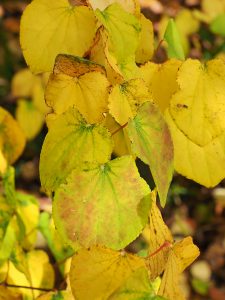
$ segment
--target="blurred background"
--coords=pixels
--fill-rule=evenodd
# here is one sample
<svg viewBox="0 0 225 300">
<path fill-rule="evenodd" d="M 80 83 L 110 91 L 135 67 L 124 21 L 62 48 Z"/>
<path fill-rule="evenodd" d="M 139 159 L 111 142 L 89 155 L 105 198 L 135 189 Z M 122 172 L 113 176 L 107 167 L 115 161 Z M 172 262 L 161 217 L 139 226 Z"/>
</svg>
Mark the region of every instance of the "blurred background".
<svg viewBox="0 0 225 300">
<path fill-rule="evenodd" d="M 47 132 L 44 117 L 48 110 L 44 102 L 44 88 L 47 79 L 43 76 L 34 77 L 27 68 L 20 49 L 19 36 L 19 31 L 21 14 L 30 1 L 0 0 L 0 104 L 14 115 L 25 132 L 28 141 L 24 153 L 16 164 L 16 183 L 18 189 L 35 195 L 39 201 L 41 211 L 51 211 L 51 200 L 40 191 L 40 186 L 38 170 L 39 156 L 44 138 Z M 221 182 L 219 186 L 213 189 L 207 189 L 185 178 L 175 174 L 171 187 L 167 206 L 163 211 L 164 219 L 171 229 L 174 236 L 178 239 L 189 235 L 193 236 L 194 241 L 201 250 L 201 255 L 183 276 L 183 286 L 188 299 L 202 299 L 225 300 L 225 181 Z M 204 61 L 219 56 L 225 59 L 225 0 L 141 0 L 142 11 L 153 23 L 155 34 L 155 46 L 157 50 L 154 57 L 154 62 L 163 62 L 167 59 L 165 50 L 162 45 L 158 47 L 163 36 L 169 18 L 174 18 L 178 29 L 186 56 Z M 143 242 L 139 240 L 130 247 L 135 251 L 140 251 Z M 38 241 L 37 247 L 45 247 L 44 241 Z M 215 21 L 221 22 L 221 26 L 214 26 Z"/>
</svg>

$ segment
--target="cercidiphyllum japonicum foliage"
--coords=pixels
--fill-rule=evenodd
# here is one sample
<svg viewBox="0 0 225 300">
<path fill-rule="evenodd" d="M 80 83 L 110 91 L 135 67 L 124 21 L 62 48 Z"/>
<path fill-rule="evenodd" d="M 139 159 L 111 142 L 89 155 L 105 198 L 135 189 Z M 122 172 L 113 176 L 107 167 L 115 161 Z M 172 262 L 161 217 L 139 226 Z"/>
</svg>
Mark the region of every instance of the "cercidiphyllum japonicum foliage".
<svg viewBox="0 0 225 300">
<path fill-rule="evenodd" d="M 169 22 L 165 35 L 170 59 L 161 65 L 151 61 L 154 52 L 152 23 L 141 14 L 139 2 L 135 0 L 101 1 L 34 0 L 26 8 L 21 21 L 20 39 L 25 59 L 34 74 L 51 72 L 45 93 L 46 102 L 53 112 L 45 117 L 49 130 L 44 142 L 40 159 L 40 175 L 43 188 L 50 194 L 54 194 L 53 205 L 54 221 L 63 241 L 70 244 L 77 253 L 73 258 L 69 277 L 72 291 L 45 294 L 43 299 L 53 299 L 59 295 L 63 300 L 67 297 L 78 299 L 184 299 L 179 284 L 180 273 L 200 254 L 189 236 L 175 244 L 169 230 L 163 221 L 156 203 L 156 193 L 151 191 L 147 184 L 140 176 L 135 163 L 136 156 L 147 164 L 151 171 L 162 207 L 165 203 L 174 168 L 179 173 L 208 187 L 214 186 L 225 177 L 224 115 L 225 111 L 225 64 L 223 60 L 217 59 L 202 64 L 197 60 L 185 60 L 177 29 L 173 21 Z M 0 125 L 0 158 L 4 165 L 1 169 L 3 175 L 7 170 L 7 165 L 14 162 L 24 147 L 23 137 L 12 143 L 10 119 L 4 110 Z M 143 231 L 149 246 L 147 258 L 129 254 L 122 250 Z M 53 250 L 52 237 L 45 233 Z M 111 161 L 112 153 L 119 156 Z M 43 216 L 42 225 L 47 221 Z"/>
</svg>

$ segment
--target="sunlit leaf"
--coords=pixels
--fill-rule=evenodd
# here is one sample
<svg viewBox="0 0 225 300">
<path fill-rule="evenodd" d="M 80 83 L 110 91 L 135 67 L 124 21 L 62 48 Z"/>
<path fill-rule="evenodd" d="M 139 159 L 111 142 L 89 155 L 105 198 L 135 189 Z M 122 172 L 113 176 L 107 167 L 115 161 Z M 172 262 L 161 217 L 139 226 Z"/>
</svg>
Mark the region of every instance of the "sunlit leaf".
<svg viewBox="0 0 225 300">
<path fill-rule="evenodd" d="M 164 36 L 165 41 L 167 42 L 168 46 L 167 50 L 169 58 L 174 58 L 182 60 L 186 59 L 185 58 L 184 51 L 182 46 L 180 36 L 175 23 L 173 20 L 174 19 L 170 19 L 167 26 Z"/>
<path fill-rule="evenodd" d="M 136 53 L 136 62 L 138 63 L 142 63 L 142 64 L 148 61 L 152 58 L 154 51 L 154 38 L 153 27 L 152 22 L 148 19 L 142 14 L 140 16 L 141 30 L 140 35 L 140 39 Z"/>
<path fill-rule="evenodd" d="M 172 98 L 170 104 L 170 114 L 178 128 L 185 136 L 197 145 L 201 146 L 205 146 L 224 132 L 225 128 L 224 116 L 225 108 L 225 61 L 218 59 L 212 60 L 203 65 L 197 60 L 189 59 L 181 65 L 178 76 L 179 91 L 176 92 Z"/>
<path fill-rule="evenodd" d="M 200 146 L 194 143 L 184 134 L 179 129 L 173 120 L 168 112 L 166 112 L 166 119 L 170 129 L 174 146 L 174 167 L 176 171 L 184 176 L 197 182 L 207 187 L 212 187 L 217 185 L 225 176 L 225 171 L 224 167 L 225 161 L 225 155 L 224 151 L 225 147 L 225 133 L 216 138 L 210 143 L 203 147 Z"/>
<path fill-rule="evenodd" d="M 94 162 L 105 163 L 109 158 L 112 152 L 112 141 L 109 133 L 107 129 L 100 125 L 88 125 L 78 111 L 73 108 L 61 115 L 55 120 L 50 128 L 43 145 L 40 160 L 40 176 L 43 187 L 47 190 L 54 190 L 70 173 L 74 169 L 84 162 Z"/>
<path fill-rule="evenodd" d="M 7 162 L 0 148 L 0 175 L 5 173 L 7 168 Z"/>
<path fill-rule="evenodd" d="M 172 96 L 179 88 L 178 84 L 176 80 L 178 70 L 182 63 L 180 60 L 171 59 L 162 64 L 157 64 L 150 62 L 140 67 L 140 76 L 146 83 L 149 89 L 152 94 L 153 101 L 158 105 L 162 112 L 169 106 L 169 103 Z"/>
<path fill-rule="evenodd" d="M 119 85 L 115 85 L 110 93 L 108 101 L 109 101 L 109 112 L 121 126 L 127 123 L 129 119 L 135 117 L 135 116 L 140 105 L 147 101 L 151 101 L 151 96 L 148 91 L 148 89 L 143 80 L 139 79 L 131 79 L 133 80 L 126 81 Z"/>
<path fill-rule="evenodd" d="M 36 73 L 51 71 L 53 67 L 55 58 L 60 53 L 83 56 L 90 47 L 94 38 L 96 30 L 96 21 L 93 13 L 87 6 L 73 6 L 66 0 L 47 0 L 34 0 L 31 4 L 27 6 L 21 20 L 20 40 L 25 58 L 27 63 L 35 74 Z"/>
<path fill-rule="evenodd" d="M 61 114 L 66 111 L 70 107 L 76 107 L 83 116 L 84 116 L 88 123 L 95 123 L 100 122 L 103 118 L 103 113 L 107 111 L 107 103 L 109 83 L 105 75 L 105 71 L 103 67 L 88 60 L 82 59 L 78 57 L 60 55 L 57 58 L 54 70 L 54 74 L 50 76 L 46 91 L 46 101 L 49 106 L 51 106 L 56 114 Z"/>
<path fill-rule="evenodd" d="M 96 244 L 101 244 L 114 249 L 122 249 L 137 237 L 140 233 L 147 221 L 148 211 L 150 204 L 150 199 L 145 197 L 150 193 L 150 189 L 144 180 L 140 177 L 134 161 L 131 156 L 123 156 L 102 165 L 88 167 L 80 171 L 74 171 L 67 179 L 67 183 L 60 186 L 55 195 L 53 205 L 53 214 L 56 225 L 62 236 L 69 242 L 77 241 L 82 245 L 86 247 Z M 123 188 L 126 184 L 126 189 Z"/>
<path fill-rule="evenodd" d="M 162 207 L 165 205 L 169 187 L 173 174 L 173 147 L 170 134 L 168 127 L 159 110 L 152 102 L 145 102 L 139 109 L 136 117 L 128 122 L 128 133 L 132 143 L 132 150 L 142 161 L 150 166 L 150 169 L 157 187 Z"/>
<path fill-rule="evenodd" d="M 31 101 L 21 99 L 18 101 L 18 105 L 16 109 L 16 118 L 27 139 L 31 140 L 38 135 L 38 134 L 41 130 L 44 123 L 44 115 L 38 110 L 37 109 Z"/>
<path fill-rule="evenodd" d="M 77 255 L 73 257 L 70 274 L 70 279 L 72 291 L 75 299 L 80 300 L 86 299 L 101 300 L 106 299 L 125 282 L 127 278 L 131 276 L 135 271 L 141 267 L 144 267 L 144 261 L 139 257 L 129 254 L 124 251 L 120 252 L 100 247 L 92 247 L 94 248 L 80 250 Z"/>
<path fill-rule="evenodd" d="M 9 164 L 11 164 L 15 162 L 21 154 L 23 152 L 25 145 L 25 138 L 24 134 L 19 126 L 18 122 L 14 120 L 14 119 L 7 111 L 0 107 L 0 151 L 1 149 L 3 155 Z"/>
<path fill-rule="evenodd" d="M 54 284 L 54 271 L 52 266 L 49 262 L 48 255 L 44 251 L 38 250 L 34 250 L 27 253 L 25 259 L 26 259 L 31 280 L 29 281 L 24 274 L 16 269 L 14 265 L 10 261 L 9 268 L 7 280 L 7 283 L 10 284 L 25 286 L 30 287 L 36 287 L 46 289 L 52 289 Z M 36 290 L 19 288 L 15 288 L 11 290 L 23 293 L 25 299 L 29 300 L 33 299 L 33 295 L 36 297 L 42 293 L 44 293 L 38 290 Z"/>
</svg>

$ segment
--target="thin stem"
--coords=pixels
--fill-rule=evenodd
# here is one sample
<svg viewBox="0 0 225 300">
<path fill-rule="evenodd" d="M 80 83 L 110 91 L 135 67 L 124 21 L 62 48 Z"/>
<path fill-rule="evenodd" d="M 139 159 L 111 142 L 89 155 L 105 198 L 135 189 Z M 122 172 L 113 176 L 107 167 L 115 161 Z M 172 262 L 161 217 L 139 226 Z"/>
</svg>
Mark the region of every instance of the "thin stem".
<svg viewBox="0 0 225 300">
<path fill-rule="evenodd" d="M 161 46 L 164 41 L 164 39 L 161 39 L 159 42 L 158 46 L 157 47 L 154 52 L 154 57 L 155 57 Z"/>
<path fill-rule="evenodd" d="M 160 251 L 164 249 L 164 248 L 171 247 L 172 244 L 168 241 L 165 241 L 159 248 L 148 256 L 148 258 L 152 257 L 159 253 Z"/>
<path fill-rule="evenodd" d="M 20 285 L 16 285 L 5 283 L 1 283 L 0 285 L 12 288 L 22 288 L 26 289 L 37 290 L 41 291 L 48 292 L 54 291 L 54 289 L 40 288 L 35 287 L 31 287 Z"/>
<path fill-rule="evenodd" d="M 125 124 L 121 126 L 116 130 L 112 133 L 112 137 L 114 135 L 124 128 L 128 125 L 128 122 L 126 123 Z"/>
</svg>

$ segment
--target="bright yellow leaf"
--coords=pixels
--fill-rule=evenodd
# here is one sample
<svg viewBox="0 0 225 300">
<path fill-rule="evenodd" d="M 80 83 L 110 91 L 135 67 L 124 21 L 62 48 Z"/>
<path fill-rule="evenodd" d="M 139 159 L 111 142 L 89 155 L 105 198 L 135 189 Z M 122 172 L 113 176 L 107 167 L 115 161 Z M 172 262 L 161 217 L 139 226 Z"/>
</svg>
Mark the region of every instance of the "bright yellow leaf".
<svg viewBox="0 0 225 300">
<path fill-rule="evenodd" d="M 143 259 L 127 253 L 123 251 L 120 252 L 101 247 L 93 247 L 89 249 L 83 249 L 78 252 L 78 254 L 73 257 L 71 266 L 70 277 L 71 286 L 74 297 L 78 300 L 90 299 L 95 300 L 102 300 L 106 299 L 125 282 L 127 278 L 131 276 L 135 271 L 141 267 L 145 267 Z"/>
<path fill-rule="evenodd" d="M 45 96 L 47 104 L 54 109 L 55 114 L 62 114 L 70 107 L 76 107 L 85 118 L 88 123 L 95 123 L 99 122 L 104 118 L 103 113 L 107 111 L 108 96 L 109 88 L 109 83 L 105 75 L 105 71 L 103 67 L 88 60 L 85 60 L 77 57 L 67 56 L 58 56 L 56 62 L 56 66 L 54 70 L 54 74 L 51 75 L 47 87 Z"/>
<path fill-rule="evenodd" d="M 24 134 L 17 121 L 4 109 L 0 107 L 0 149 L 3 155 L 9 164 L 11 164 L 15 162 L 21 154 L 23 152 L 25 145 L 25 138 Z"/>
<path fill-rule="evenodd" d="M 54 271 L 52 266 L 49 262 L 48 255 L 44 251 L 38 250 L 34 250 L 26 253 L 26 260 L 28 265 L 28 269 L 30 274 L 31 282 L 27 279 L 25 275 L 16 269 L 14 265 L 10 261 L 9 268 L 7 280 L 7 283 L 10 284 L 35 287 L 48 289 L 52 289 L 54 284 Z M 34 294 L 35 298 L 43 292 L 36 290 L 32 290 L 20 288 L 16 288 L 11 290 L 14 291 L 21 292 L 24 296 L 26 300 L 32 300 Z"/>
<path fill-rule="evenodd" d="M 138 63 L 142 63 L 142 64 L 148 61 L 152 58 L 154 51 L 154 35 L 152 22 L 148 19 L 142 14 L 140 16 L 141 30 L 140 34 L 140 38 L 137 50 L 136 51 L 136 62 Z"/>
<path fill-rule="evenodd" d="M 224 61 L 217 59 L 212 60 L 203 65 L 197 60 L 188 59 L 181 66 L 178 73 L 178 79 L 179 89 L 173 96 L 170 102 L 170 106 L 169 110 L 172 118 L 180 131 L 191 141 L 200 146 L 205 146 L 224 132 L 225 128 L 224 116 L 225 110 L 225 65 Z"/>
<path fill-rule="evenodd" d="M 182 62 L 174 59 L 171 59 L 162 64 L 157 64 L 150 62 L 144 65 L 140 69 L 140 76 L 146 83 L 148 87 L 150 92 L 152 93 L 153 101 L 158 105 L 162 112 L 169 106 L 169 103 L 172 96 L 178 89 L 178 84 L 176 80 L 178 71 L 180 66 L 181 66 Z"/>
<path fill-rule="evenodd" d="M 139 106 L 145 102 L 152 100 L 147 87 L 142 79 L 131 79 L 133 80 L 126 81 L 119 85 L 113 87 L 108 99 L 109 103 L 109 112 L 121 126 L 127 123 L 129 119 L 135 117 Z"/>
<path fill-rule="evenodd" d="M 177 126 L 171 116 L 167 110 L 166 115 L 166 119 L 170 129 L 174 146 L 174 166 L 176 171 L 184 176 L 197 182 L 207 187 L 213 187 L 217 185 L 225 176 L 225 151 L 224 153 L 225 145 L 225 133 L 224 133 L 205 146 L 203 147 L 200 146 L 191 141 Z"/>
<path fill-rule="evenodd" d="M 73 6 L 66 0 L 34 0 L 31 4 L 27 6 L 21 20 L 20 40 L 26 61 L 34 73 L 38 73 L 52 71 L 56 55 L 61 53 L 66 54 L 70 54 L 79 56 L 83 56 L 90 48 L 94 38 L 96 30 L 96 20 L 93 11 L 85 6 Z"/>
<path fill-rule="evenodd" d="M 0 148 L 0 174 L 4 174 L 7 168 L 7 162 L 4 156 L 3 155 L 2 151 L 1 150 Z"/>
<path fill-rule="evenodd" d="M 45 121 L 44 114 L 37 109 L 31 101 L 22 99 L 18 99 L 18 105 L 16 109 L 16 118 L 25 135 L 27 139 L 27 140 L 31 140 L 37 136 L 41 130 L 43 126 Z"/>
</svg>

